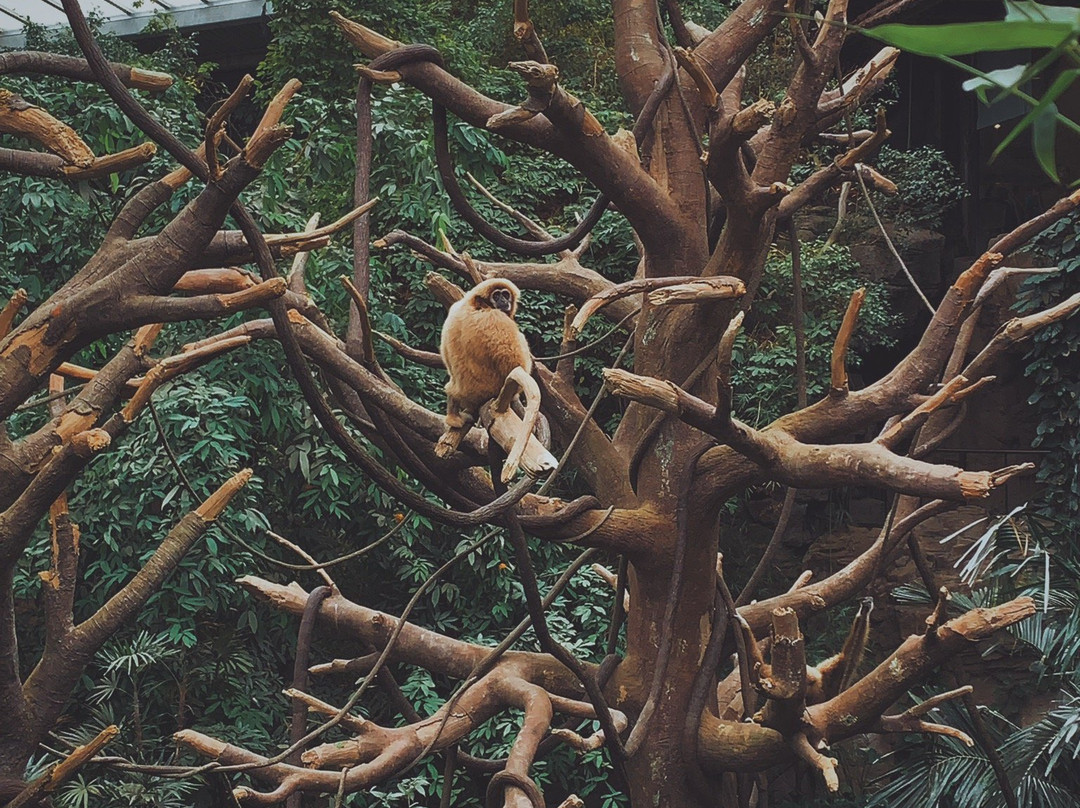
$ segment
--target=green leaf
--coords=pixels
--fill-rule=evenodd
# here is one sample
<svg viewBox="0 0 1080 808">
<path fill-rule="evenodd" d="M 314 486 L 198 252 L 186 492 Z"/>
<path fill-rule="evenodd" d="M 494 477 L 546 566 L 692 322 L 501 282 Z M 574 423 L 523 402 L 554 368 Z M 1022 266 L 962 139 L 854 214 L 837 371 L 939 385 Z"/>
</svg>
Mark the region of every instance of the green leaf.
<svg viewBox="0 0 1080 808">
<path fill-rule="evenodd" d="M 987 103 L 985 90 L 992 88 L 1014 88 L 1029 65 L 1020 64 L 1012 67 L 990 71 L 982 76 L 978 76 L 964 81 L 961 86 L 965 91 L 975 91 L 983 103 Z"/>
<path fill-rule="evenodd" d="M 1080 11 L 1074 8 L 1053 6 L 1038 3 L 1031 0 L 1005 0 L 1006 13 L 1005 22 L 1034 20 L 1039 21 L 1054 21 L 1073 25 L 1075 30 L 1080 30 Z"/>
<path fill-rule="evenodd" d="M 1058 111 L 1055 103 L 1050 103 L 1034 121 L 1032 125 L 1032 141 L 1035 155 L 1044 172 L 1057 183 L 1061 181 L 1057 172 L 1055 152 L 1055 145 Z"/>
<path fill-rule="evenodd" d="M 1080 75 L 1080 69 L 1072 69 L 1061 73 L 1039 101 L 1017 124 L 994 150 L 990 160 L 995 159 L 1020 133 L 1033 124 L 1042 126 L 1044 130 L 1041 135 L 1045 143 L 1046 133 L 1045 128 L 1050 127 L 1049 142 L 1051 151 L 1050 162 L 1054 164 L 1052 153 L 1058 118 L 1058 112 L 1055 102 L 1074 82 Z M 1046 173 L 1058 181 L 1056 171 Z"/>
<path fill-rule="evenodd" d="M 919 26 L 903 24 L 888 24 L 869 29 L 864 32 L 871 37 L 909 52 L 927 56 L 954 56 L 989 51 L 1001 51 L 1030 48 L 1054 48 L 1077 33 L 1076 21 L 1071 23 L 1048 20 L 1025 20 L 1018 20 Z"/>
</svg>

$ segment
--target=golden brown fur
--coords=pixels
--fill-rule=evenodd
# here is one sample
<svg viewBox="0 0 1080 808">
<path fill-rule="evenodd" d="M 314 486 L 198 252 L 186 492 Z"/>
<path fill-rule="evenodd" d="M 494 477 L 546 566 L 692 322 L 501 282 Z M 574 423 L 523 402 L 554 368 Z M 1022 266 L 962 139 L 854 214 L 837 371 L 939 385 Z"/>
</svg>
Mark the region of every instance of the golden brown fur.
<svg viewBox="0 0 1080 808">
<path fill-rule="evenodd" d="M 466 425 L 466 417 L 473 421 L 484 403 L 498 396 L 510 371 L 519 366 L 531 375 L 532 360 L 529 348 L 514 319 L 520 295 L 518 288 L 509 280 L 494 278 L 482 282 L 451 306 L 442 331 L 440 352 L 451 378 L 446 386 L 447 398 L 446 424 L 448 428 L 457 429 Z"/>
</svg>

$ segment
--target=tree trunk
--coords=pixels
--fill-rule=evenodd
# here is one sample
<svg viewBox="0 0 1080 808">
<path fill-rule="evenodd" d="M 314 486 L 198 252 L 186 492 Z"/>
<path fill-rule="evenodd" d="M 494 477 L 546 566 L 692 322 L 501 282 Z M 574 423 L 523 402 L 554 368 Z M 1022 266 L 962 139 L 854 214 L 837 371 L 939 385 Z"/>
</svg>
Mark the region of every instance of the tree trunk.
<svg viewBox="0 0 1080 808">
<path fill-rule="evenodd" d="M 680 806 L 706 807 L 715 801 L 693 788 L 693 762 L 685 757 L 684 735 L 690 696 L 709 634 L 716 590 L 717 533 L 714 520 L 702 515 L 687 524 L 686 555 L 682 572 L 682 586 L 673 620 L 671 649 L 655 709 L 641 745 L 626 765 L 631 805 L 667 807 Z M 629 566 L 628 589 L 632 606 L 627 621 L 627 655 L 619 668 L 614 687 L 628 691 L 628 707 L 642 708 L 661 661 L 657 657 L 672 581 L 672 555 L 665 552 L 649 558 L 635 559 Z M 674 548 L 677 541 L 676 518 L 672 513 L 670 534 L 652 537 L 660 547 Z"/>
</svg>

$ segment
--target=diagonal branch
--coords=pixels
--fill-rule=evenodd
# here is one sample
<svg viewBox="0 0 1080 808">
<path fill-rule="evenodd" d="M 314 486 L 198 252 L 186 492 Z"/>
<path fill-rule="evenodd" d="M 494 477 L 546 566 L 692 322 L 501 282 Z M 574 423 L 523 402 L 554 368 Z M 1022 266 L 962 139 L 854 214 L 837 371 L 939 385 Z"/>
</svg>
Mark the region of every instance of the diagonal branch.
<svg viewBox="0 0 1080 808">
<path fill-rule="evenodd" d="M 846 177 L 850 177 L 853 170 L 858 170 L 858 166 L 872 155 L 891 134 L 886 125 L 884 108 L 879 108 L 877 115 L 877 124 L 873 135 L 838 157 L 827 166 L 817 171 L 794 188 L 780 203 L 778 210 L 782 219 L 788 218 L 811 201 L 818 199 L 824 190 Z"/>
<path fill-rule="evenodd" d="M 93 152 L 71 127 L 55 118 L 45 110 L 24 100 L 21 96 L 4 89 L 0 89 L 0 133 L 12 134 L 32 140 L 63 159 L 65 163 L 84 168 L 90 166 L 94 159 Z"/>
<path fill-rule="evenodd" d="M 199 507 L 182 518 L 132 579 L 127 583 L 91 616 L 68 632 L 62 641 L 54 646 L 48 646 L 23 687 L 23 692 L 34 718 L 28 741 L 32 748 L 49 732 L 68 699 L 72 689 L 96 651 L 123 625 L 131 621 L 220 514 L 229 502 L 251 477 L 251 470 L 247 469 L 234 475 L 206 499 Z"/>
</svg>

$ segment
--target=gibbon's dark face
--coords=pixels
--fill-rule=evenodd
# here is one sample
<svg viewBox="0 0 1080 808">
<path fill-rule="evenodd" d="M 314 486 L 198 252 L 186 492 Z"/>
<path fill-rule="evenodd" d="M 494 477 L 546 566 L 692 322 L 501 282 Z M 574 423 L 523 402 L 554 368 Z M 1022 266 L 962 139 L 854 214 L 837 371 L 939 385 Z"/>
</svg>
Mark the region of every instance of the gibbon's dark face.
<svg viewBox="0 0 1080 808">
<path fill-rule="evenodd" d="M 493 307 L 509 315 L 511 314 L 513 307 L 513 297 L 511 291 L 505 288 L 497 288 L 490 294 L 490 302 Z"/>
</svg>

